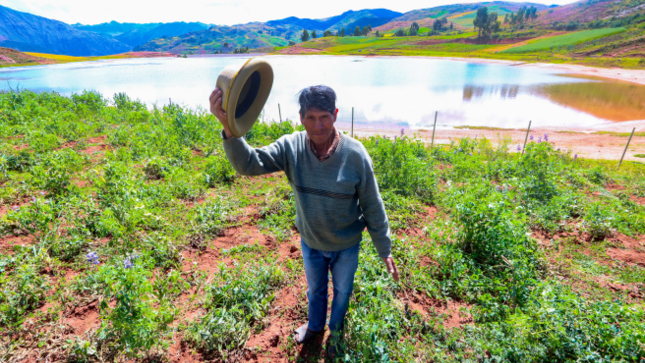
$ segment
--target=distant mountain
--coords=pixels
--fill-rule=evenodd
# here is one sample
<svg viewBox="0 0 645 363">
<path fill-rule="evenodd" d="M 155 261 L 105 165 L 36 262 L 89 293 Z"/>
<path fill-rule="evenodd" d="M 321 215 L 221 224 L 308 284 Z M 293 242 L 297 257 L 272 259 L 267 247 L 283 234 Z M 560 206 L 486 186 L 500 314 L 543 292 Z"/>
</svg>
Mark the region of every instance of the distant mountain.
<svg viewBox="0 0 645 363">
<path fill-rule="evenodd" d="M 324 19 L 314 19 L 291 17 L 279 20 L 269 21 L 264 24 L 272 27 L 288 25 L 310 30 L 330 30 L 334 31 L 343 27 L 347 30 L 356 26 L 362 27 L 368 25 L 375 27 L 386 23 L 392 19 L 402 15 L 402 13 L 397 12 L 386 9 L 363 9 L 365 10 L 354 11 L 350 10 L 340 15 Z"/>
<path fill-rule="evenodd" d="M 164 23 L 121 23 L 114 21 L 110 22 L 104 23 L 91 25 L 87 25 L 78 23 L 76 24 L 72 24 L 71 26 L 77 29 L 86 31 L 90 31 L 110 36 L 116 36 L 124 33 L 143 28 L 147 29 L 151 29 Z"/>
<path fill-rule="evenodd" d="M 255 48 L 285 46 L 291 41 L 299 42 L 302 29 L 315 30 L 321 35 L 326 30 L 336 31 L 343 27 L 349 32 L 357 26 L 361 27 L 369 25 L 375 27 L 403 14 L 385 9 L 365 9 L 357 11 L 348 11 L 340 15 L 324 19 L 313 19 L 290 17 L 278 20 L 269 21 L 265 23 L 258 22 L 229 26 L 212 26 L 206 30 L 190 32 L 179 36 L 169 36 L 155 39 L 135 48 L 135 50 L 148 51 L 162 51 L 176 53 L 194 52 L 199 53 L 212 53 L 216 51 L 244 47 Z"/>
<path fill-rule="evenodd" d="M 540 11 L 548 8 L 548 5 L 526 2 L 521 2 L 494 1 L 492 2 L 485 2 L 466 4 L 458 4 L 446 5 L 423 9 L 414 10 L 407 12 L 392 20 L 393 22 L 404 21 L 413 21 L 428 18 L 448 17 L 453 15 L 476 10 L 481 6 L 501 8 L 510 12 L 515 12 L 521 7 L 525 6 L 527 7 L 534 6 Z"/>
<path fill-rule="evenodd" d="M 274 28 L 261 23 L 249 23 L 249 24 L 229 26 L 212 26 L 207 30 L 192 32 L 173 37 L 163 37 L 152 40 L 135 48 L 134 51 L 160 51 L 178 54 L 190 52 L 197 53 L 213 53 L 222 49 L 228 52 L 236 48 L 246 47 L 255 48 L 283 46 L 288 44 L 288 39 L 299 37 L 297 27 L 287 25 Z"/>
<path fill-rule="evenodd" d="M 0 6 L 0 46 L 16 49 L 22 51 L 70 55 L 75 56 L 95 56 L 122 53 L 131 50 L 130 46 L 119 41 L 94 32 L 89 32 L 77 29 L 65 23 L 26 13 L 16 11 L 6 7 Z"/>
<path fill-rule="evenodd" d="M 204 30 L 208 28 L 207 24 L 196 22 L 187 23 L 185 22 L 159 23 L 120 23 L 112 20 L 112 22 L 93 25 L 74 24 L 73 27 L 81 30 L 90 31 L 113 37 L 115 39 L 130 46 L 135 47 L 157 38 L 164 37 L 172 37 L 195 31 Z"/>
<path fill-rule="evenodd" d="M 198 22 L 184 23 L 186 22 L 176 22 L 172 23 L 160 24 L 149 29 L 147 27 L 143 27 L 126 32 L 115 37 L 117 40 L 135 47 L 157 38 L 164 37 L 172 37 L 182 35 L 191 32 L 205 30 L 209 27 L 206 24 Z"/>
</svg>

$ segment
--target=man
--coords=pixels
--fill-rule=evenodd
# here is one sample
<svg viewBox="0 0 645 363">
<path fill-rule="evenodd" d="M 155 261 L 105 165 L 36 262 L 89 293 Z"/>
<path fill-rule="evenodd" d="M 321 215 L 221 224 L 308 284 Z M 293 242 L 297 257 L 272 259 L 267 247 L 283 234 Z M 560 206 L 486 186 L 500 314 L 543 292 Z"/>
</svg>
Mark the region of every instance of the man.
<svg viewBox="0 0 645 363">
<path fill-rule="evenodd" d="M 255 150 L 242 139 L 233 137 L 228 127 L 226 114 L 221 106 L 222 91 L 216 87 L 209 98 L 211 111 L 223 125 L 224 150 L 233 168 L 241 175 L 257 175 L 284 171 L 294 191 L 296 203 L 296 226 L 301 235 L 301 245 L 308 288 L 309 311 L 307 323 L 296 330 L 294 339 L 299 343 L 305 343 L 323 332 L 326 320 L 328 299 L 328 273 L 332 273 L 333 297 L 329 325 L 332 342 L 341 336 L 344 320 L 353 288 L 354 276 L 358 265 L 359 247 L 363 231 L 366 227 L 380 256 L 395 280 L 399 278 L 397 269 L 391 254 L 391 242 L 388 221 L 373 171 L 372 161 L 361 143 L 338 132 L 334 126 L 338 111 L 335 106 L 336 93 L 328 86 L 311 86 L 298 93 L 300 120 L 306 131 L 283 136 L 270 145 Z M 328 344 L 328 354 L 333 357 L 336 353 L 336 344 Z"/>
</svg>

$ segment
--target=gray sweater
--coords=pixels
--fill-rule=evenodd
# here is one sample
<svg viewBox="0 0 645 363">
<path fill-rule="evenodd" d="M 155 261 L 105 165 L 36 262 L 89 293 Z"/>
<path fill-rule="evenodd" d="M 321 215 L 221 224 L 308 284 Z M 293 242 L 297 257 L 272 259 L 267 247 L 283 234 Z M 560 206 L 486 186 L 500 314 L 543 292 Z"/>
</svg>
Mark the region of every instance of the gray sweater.
<svg viewBox="0 0 645 363">
<path fill-rule="evenodd" d="M 238 173 L 244 175 L 258 175 L 284 171 L 294 191 L 296 203 L 296 226 L 306 244 L 311 248 L 326 251 L 337 251 L 349 248 L 360 242 L 362 238 L 362 231 L 367 228 L 380 257 L 391 257 L 391 241 L 388 221 L 373 170 L 372 161 L 362 143 L 341 134 L 338 146 L 334 154 L 324 161 L 319 161 L 308 145 L 305 131 L 283 136 L 270 145 L 255 149 L 249 146 L 244 139 L 232 137 L 224 140 L 224 149 L 231 164 Z"/>
</svg>

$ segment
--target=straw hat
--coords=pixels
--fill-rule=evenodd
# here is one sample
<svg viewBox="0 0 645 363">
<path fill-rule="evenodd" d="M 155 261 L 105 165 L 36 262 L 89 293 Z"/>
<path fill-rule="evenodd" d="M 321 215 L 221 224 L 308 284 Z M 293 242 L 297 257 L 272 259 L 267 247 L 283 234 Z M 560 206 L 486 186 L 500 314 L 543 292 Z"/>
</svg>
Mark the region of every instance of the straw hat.
<svg viewBox="0 0 645 363">
<path fill-rule="evenodd" d="M 227 66 L 219 75 L 216 84 L 222 91 L 222 108 L 227 114 L 227 120 L 230 131 L 235 137 L 240 137 L 246 134 L 252 127 L 258 118 L 269 96 L 273 81 L 273 70 L 269 63 L 264 59 L 259 57 L 249 59 L 239 70 L 236 66 Z"/>
</svg>

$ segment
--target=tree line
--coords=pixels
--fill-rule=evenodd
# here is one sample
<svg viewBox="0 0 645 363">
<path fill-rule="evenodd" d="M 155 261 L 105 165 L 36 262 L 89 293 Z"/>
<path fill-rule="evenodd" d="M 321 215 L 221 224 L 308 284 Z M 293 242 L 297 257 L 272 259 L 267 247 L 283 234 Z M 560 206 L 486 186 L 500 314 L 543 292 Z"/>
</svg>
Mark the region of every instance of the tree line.
<svg viewBox="0 0 645 363">
<path fill-rule="evenodd" d="M 348 36 L 365 36 L 369 34 L 372 30 L 370 23 L 366 26 L 361 27 L 357 26 L 355 27 L 353 33 L 349 32 L 343 27 L 337 30 L 335 36 L 341 37 Z M 315 29 L 310 32 L 306 29 L 304 29 L 300 37 L 303 43 L 310 40 L 318 38 L 318 34 Z M 326 37 L 334 35 L 331 30 L 325 30 L 322 35 L 322 37 Z M 379 32 L 377 30 L 376 35 L 379 36 Z"/>
</svg>

